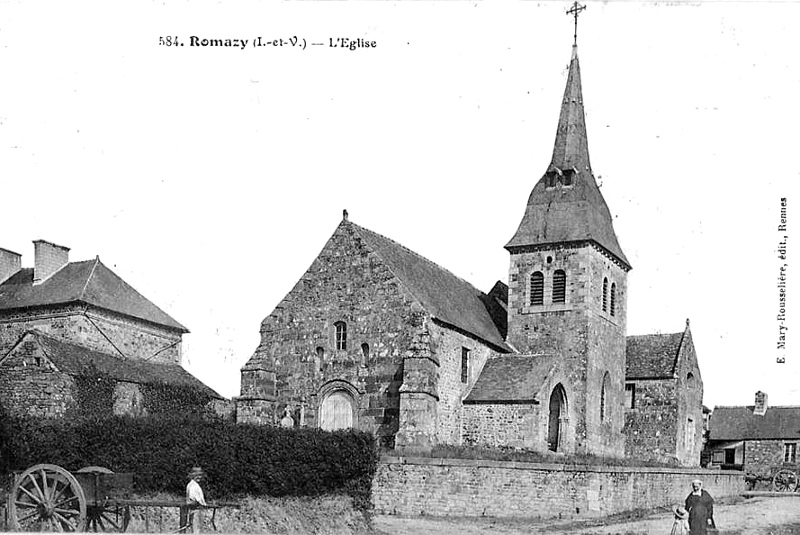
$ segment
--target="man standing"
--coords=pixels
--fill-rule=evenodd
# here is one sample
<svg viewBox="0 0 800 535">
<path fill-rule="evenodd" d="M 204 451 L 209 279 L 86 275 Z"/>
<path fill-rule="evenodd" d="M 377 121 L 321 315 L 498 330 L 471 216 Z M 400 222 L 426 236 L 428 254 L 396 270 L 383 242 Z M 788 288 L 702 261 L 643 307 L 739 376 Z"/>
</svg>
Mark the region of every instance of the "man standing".
<svg viewBox="0 0 800 535">
<path fill-rule="evenodd" d="M 193 467 L 188 475 L 189 481 L 186 488 L 186 501 L 188 508 L 188 523 L 192 528 L 192 533 L 200 533 L 203 521 L 203 508 L 207 505 L 204 499 L 204 495 L 200 484 L 205 476 L 203 470 L 199 467 Z"/>
<path fill-rule="evenodd" d="M 686 497 L 685 508 L 689 514 L 689 519 L 690 535 L 707 535 L 707 528 L 715 528 L 713 516 L 713 505 L 714 501 L 710 494 L 702 488 L 702 483 L 699 479 L 695 479 L 692 483 L 692 492 Z"/>
</svg>

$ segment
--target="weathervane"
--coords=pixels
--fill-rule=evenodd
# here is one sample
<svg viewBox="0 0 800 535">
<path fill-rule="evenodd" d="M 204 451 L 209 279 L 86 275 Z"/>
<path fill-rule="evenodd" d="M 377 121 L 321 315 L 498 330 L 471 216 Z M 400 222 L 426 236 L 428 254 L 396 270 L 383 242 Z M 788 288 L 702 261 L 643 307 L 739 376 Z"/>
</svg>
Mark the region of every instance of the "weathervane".
<svg viewBox="0 0 800 535">
<path fill-rule="evenodd" d="M 574 15 L 574 45 L 577 46 L 577 30 L 578 16 L 580 12 L 586 9 L 586 5 L 581 5 L 576 1 L 572 5 L 566 12 L 569 15 Z"/>
</svg>

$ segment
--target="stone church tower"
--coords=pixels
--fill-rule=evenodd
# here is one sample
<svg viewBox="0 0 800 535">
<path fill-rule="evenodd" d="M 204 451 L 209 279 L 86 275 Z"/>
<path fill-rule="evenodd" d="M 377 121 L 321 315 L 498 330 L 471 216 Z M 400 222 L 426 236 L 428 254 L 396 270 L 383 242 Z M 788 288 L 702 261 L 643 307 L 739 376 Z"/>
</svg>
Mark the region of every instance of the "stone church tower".
<svg viewBox="0 0 800 535">
<path fill-rule="evenodd" d="M 549 414 L 548 443 L 553 451 L 619 456 L 624 455 L 624 439 L 621 432 L 624 422 L 623 406 L 625 375 L 627 273 L 631 267 L 620 246 L 613 228 L 611 214 L 592 174 L 588 149 L 577 47 L 573 46 L 569 72 L 561 108 L 552 159 L 545 173 L 532 189 L 520 227 L 505 247 L 510 253 L 507 342 L 521 354 L 556 356 L 562 380 L 541 403 Z"/>
</svg>

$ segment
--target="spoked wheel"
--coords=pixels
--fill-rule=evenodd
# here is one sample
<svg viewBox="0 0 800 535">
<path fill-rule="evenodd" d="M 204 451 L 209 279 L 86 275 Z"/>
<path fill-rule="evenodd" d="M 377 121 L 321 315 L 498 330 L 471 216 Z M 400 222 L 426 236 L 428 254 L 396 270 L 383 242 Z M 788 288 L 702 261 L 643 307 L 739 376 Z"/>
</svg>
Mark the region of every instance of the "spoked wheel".
<svg viewBox="0 0 800 535">
<path fill-rule="evenodd" d="M 787 469 L 782 469 L 777 472 L 773 478 L 773 490 L 780 492 L 792 492 L 798 487 L 798 479 L 797 475 L 794 471 Z"/>
<path fill-rule="evenodd" d="M 61 467 L 49 464 L 39 464 L 28 469 L 16 480 L 9 497 L 9 519 L 12 529 L 26 531 L 60 532 L 81 531 L 85 525 L 86 515 L 86 501 L 82 488 L 74 476 Z"/>
</svg>

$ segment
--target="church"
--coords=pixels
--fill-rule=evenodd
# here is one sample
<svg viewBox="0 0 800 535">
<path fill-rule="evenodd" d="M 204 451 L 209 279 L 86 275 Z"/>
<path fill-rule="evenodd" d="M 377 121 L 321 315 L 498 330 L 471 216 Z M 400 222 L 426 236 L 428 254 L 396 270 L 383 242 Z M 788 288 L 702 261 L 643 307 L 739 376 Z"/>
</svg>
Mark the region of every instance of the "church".
<svg viewBox="0 0 800 535">
<path fill-rule="evenodd" d="M 641 394 L 653 378 L 640 373 L 636 383 L 626 384 L 626 369 L 641 371 L 642 366 L 626 366 L 627 277 L 631 267 L 614 231 L 611 213 L 599 189 L 590 164 L 577 44 L 572 51 L 551 160 L 530 194 L 520 224 L 505 246 L 510 256 L 507 283 L 499 282 L 487 293 L 396 242 L 350 221 L 347 213 L 308 270 L 260 326 L 261 344 L 241 371 L 241 395 L 236 400 L 238 422 L 275 424 L 288 413 L 296 424 L 331 430 L 352 427 L 375 433 L 384 447 L 427 448 L 440 444 L 522 448 L 534 451 L 619 457 L 626 455 L 626 437 L 636 437 L 636 447 L 627 446 L 627 454 L 648 457 L 647 437 L 660 435 L 661 413 L 677 422 L 666 428 L 675 435 L 655 455 L 679 459 L 684 464 L 698 464 L 702 429 L 702 385 L 694 349 L 657 343 L 635 343 L 637 358 L 665 363 L 669 378 L 689 370 L 697 387 L 687 403 L 682 382 L 652 404 L 640 394 L 639 402 L 658 418 L 638 417 L 630 391 L 638 385 Z"/>
</svg>

